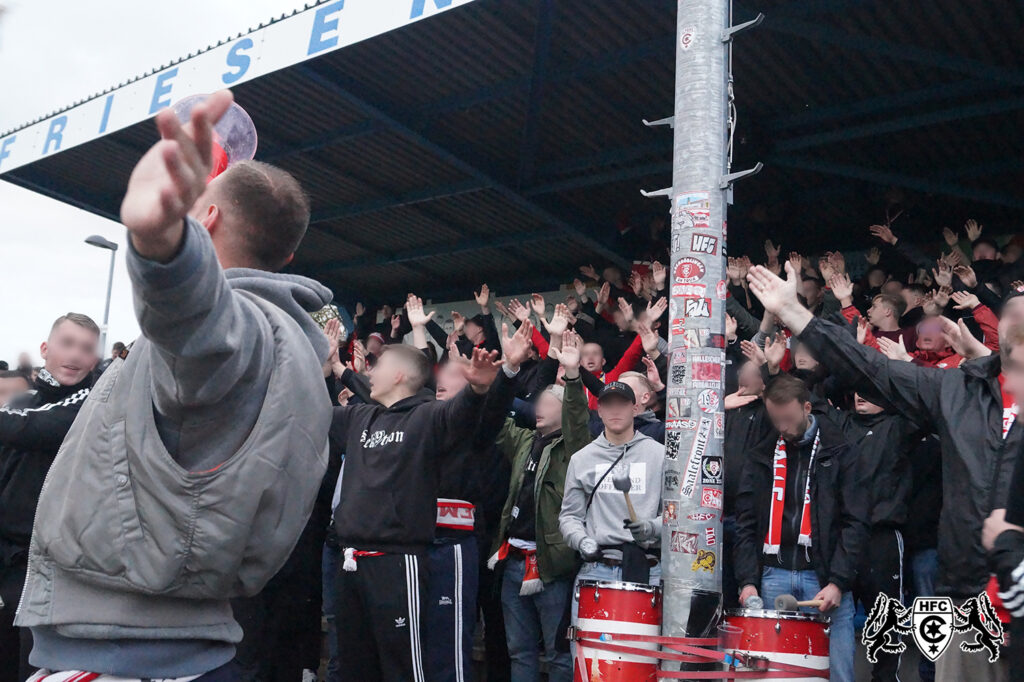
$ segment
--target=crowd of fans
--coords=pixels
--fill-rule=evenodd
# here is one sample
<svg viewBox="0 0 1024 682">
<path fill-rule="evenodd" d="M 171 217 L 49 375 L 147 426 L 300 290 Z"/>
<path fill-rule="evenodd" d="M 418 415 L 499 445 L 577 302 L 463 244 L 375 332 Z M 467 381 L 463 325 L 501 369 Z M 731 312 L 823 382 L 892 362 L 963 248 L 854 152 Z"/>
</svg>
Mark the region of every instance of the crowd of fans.
<svg viewBox="0 0 1024 682">
<path fill-rule="evenodd" d="M 563 300 L 499 300 L 484 283 L 473 295 L 480 312 L 470 318 L 452 311 L 453 328 L 446 332 L 413 293 L 401 305 L 355 306 L 351 331 L 334 319 L 324 327 L 331 351 L 324 373 L 335 410 L 330 462 L 313 514 L 286 564 L 258 595 L 231 600 L 245 634 L 235 656 L 246 680 L 292 680 L 320 668 L 322 613 L 330 629 L 327 678 L 404 679 L 413 624 L 377 616 L 422 598 L 421 628 L 424 680 L 468 679 L 478 614 L 484 624 L 487 680 L 536 680 L 543 665 L 550 680 L 571 680 L 572 664 L 564 638 L 574 579 L 624 579 L 657 584 L 660 575 L 661 483 L 668 370 L 668 270 L 657 260 L 631 272 L 582 266 Z M 982 546 L 982 524 L 1008 488 L 1015 457 L 994 464 L 985 449 L 1017 452 L 1016 405 L 1004 386 L 997 395 L 999 434 L 965 376 L 999 385 L 1000 330 L 1024 322 L 1024 268 L 1017 239 L 1001 246 L 968 220 L 963 243 L 948 229 L 937 261 L 881 224 L 869 228 L 878 241 L 856 281 L 839 251 L 810 258 L 766 242 L 763 267 L 745 256 L 728 258 L 724 598 L 734 609 L 754 595 L 824 599 L 830 617 L 833 678 L 852 680 L 855 600 L 869 613 L 880 593 L 900 598 L 941 593 L 961 600 L 987 591 L 1007 622 L 990 566 L 1016 569 L 1024 548 L 1004 534 Z M 84 315 L 59 317 L 42 347 L 43 367 L 33 367 L 27 352 L 0 374 L 0 547 L 4 561 L 0 595 L 8 606 L 19 601 L 37 494 L 52 460 L 93 382 L 129 349 L 119 342 L 101 363 L 94 356 L 97 326 Z M 641 521 L 624 526 L 613 494 L 602 506 L 593 472 L 617 466 L 625 443 L 631 462 L 644 462 L 650 494 L 632 495 Z M 31 639 L 4 608 L 0 678 L 24 679 Z M 763 305 L 765 283 L 795 288 L 798 306 L 816 321 L 797 330 L 769 297 Z M 783 474 L 785 505 L 769 504 L 786 444 L 798 451 L 795 476 Z M 803 537 L 800 487 L 812 479 L 813 530 Z M 503 370 L 473 398 L 471 369 L 502 364 Z M 899 655 L 881 653 L 874 679 L 896 679 Z M 953 653 L 973 675 L 986 671 L 987 660 Z M 418 573 L 381 559 L 390 555 L 419 557 Z M 1001 587 L 1015 607 L 1020 589 L 1006 579 Z M 921 679 L 934 679 L 934 665 L 921 659 Z"/>
<path fill-rule="evenodd" d="M 142 336 L 99 364 L 97 324 L 76 312 L 58 317 L 40 348 L 41 368 L 24 356 L 0 378 L 0 680 L 147 680 L 314 680 L 322 655 L 321 621 L 328 623 L 328 680 L 459 681 L 472 678 L 475 623 L 484 621 L 486 680 L 572 680 L 574 659 L 565 631 L 576 616 L 572 585 L 582 579 L 659 584 L 662 528 L 674 520 L 662 503 L 666 434 L 687 426 L 667 409 L 666 389 L 686 380 L 668 366 L 672 273 L 657 258 L 629 272 L 582 266 L 563 300 L 498 300 L 484 283 L 474 294 L 479 312 L 444 329 L 415 293 L 395 305 L 355 306 L 353 329 L 343 329 L 323 285 L 294 275 L 267 274 L 288 264 L 309 222 L 309 204 L 293 177 L 265 163 L 241 162 L 209 182 L 212 126 L 232 101 L 224 91 L 195 107 L 185 128 L 167 111 L 156 116 L 162 138 L 132 173 L 121 214 L 132 244 L 126 255 Z M 918 674 L 925 680 L 999 680 L 1024 674 L 1024 471 L 1017 405 L 1024 396 L 1024 266 L 1018 237 L 1001 244 L 969 220 L 962 236 L 946 229 L 940 252 L 927 255 L 883 225 L 874 225 L 866 272 L 855 280 L 840 251 L 811 258 L 766 242 L 763 265 L 746 256 L 728 258 L 724 429 L 723 590 L 726 608 L 750 607 L 788 592 L 830 618 L 830 679 L 853 680 L 855 601 L 872 613 L 886 596 L 946 595 L 958 605 L 971 598 L 991 639 L 997 618 L 1012 629 L 1003 658 L 975 652 L 984 633 L 960 632 L 934 667 L 923 661 Z M 663 221 L 633 244 L 655 258 L 667 255 Z M 874 679 L 897 680 L 899 654 L 881 651 L 873 664 Z M 619 476 L 631 483 L 629 502 L 618 489 Z"/>
</svg>

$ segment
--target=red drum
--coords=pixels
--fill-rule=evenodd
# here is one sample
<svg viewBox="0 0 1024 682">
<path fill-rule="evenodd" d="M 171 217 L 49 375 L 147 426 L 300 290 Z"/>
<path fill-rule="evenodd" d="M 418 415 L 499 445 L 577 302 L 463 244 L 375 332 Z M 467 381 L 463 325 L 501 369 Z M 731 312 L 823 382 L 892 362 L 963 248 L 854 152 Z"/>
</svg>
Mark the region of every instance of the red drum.
<svg viewBox="0 0 1024 682">
<path fill-rule="evenodd" d="M 813 682 L 828 678 L 829 662 L 829 619 L 825 616 L 800 612 L 745 609 L 726 610 L 726 623 L 741 629 L 736 650 L 754 658 L 749 667 L 737 668 L 737 670 L 765 670 L 771 662 L 804 667 L 823 672 L 821 676 L 785 678 L 795 682 Z"/>
<path fill-rule="evenodd" d="M 574 597 L 578 602 L 578 615 L 575 624 L 577 631 L 600 633 L 640 635 L 659 637 L 662 608 L 661 588 L 649 585 L 624 582 L 583 580 L 578 583 Z M 655 682 L 658 668 L 658 659 L 591 649 L 580 642 L 576 660 L 585 662 L 587 679 L 603 682 Z M 658 651 L 657 643 L 637 642 L 622 642 L 632 647 Z M 578 667 L 574 663 L 574 681 L 580 682 L 584 679 Z"/>
</svg>

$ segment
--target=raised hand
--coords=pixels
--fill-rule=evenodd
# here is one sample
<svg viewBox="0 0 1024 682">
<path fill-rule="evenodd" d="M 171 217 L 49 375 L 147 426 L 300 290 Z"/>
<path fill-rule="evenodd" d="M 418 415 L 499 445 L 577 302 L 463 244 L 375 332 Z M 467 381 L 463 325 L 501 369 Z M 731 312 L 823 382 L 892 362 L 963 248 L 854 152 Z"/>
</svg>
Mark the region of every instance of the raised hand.
<svg viewBox="0 0 1024 682">
<path fill-rule="evenodd" d="M 957 276 L 965 286 L 972 289 L 976 287 L 978 283 L 975 271 L 971 267 L 964 265 L 959 265 L 952 269 L 953 274 Z"/>
<path fill-rule="evenodd" d="M 659 345 L 658 340 L 659 338 L 649 325 L 643 322 L 638 322 L 637 327 L 637 331 L 641 339 L 643 348 L 647 354 L 654 358 L 658 356 L 659 352 L 658 347 Z"/>
<path fill-rule="evenodd" d="M 940 315 L 939 319 L 943 327 L 943 335 L 947 343 L 959 354 L 968 360 L 991 355 L 992 351 L 974 336 L 967 327 L 962 318 L 956 323 L 946 317 Z"/>
<path fill-rule="evenodd" d="M 607 304 L 610 296 L 610 282 L 604 282 L 600 288 L 598 292 L 598 303 L 603 306 Z"/>
<path fill-rule="evenodd" d="M 420 327 L 424 327 L 435 315 L 436 310 L 425 314 L 422 299 L 414 294 L 409 294 L 406 304 L 406 312 L 410 325 L 415 328 Z"/>
<path fill-rule="evenodd" d="M 787 275 L 786 279 L 782 279 L 761 265 L 752 267 L 748 276 L 751 291 L 755 294 L 767 311 L 779 316 L 785 308 L 800 305 L 797 293 L 799 275 L 794 269 L 791 263 L 787 262 L 785 267 Z"/>
<path fill-rule="evenodd" d="M 639 275 L 635 272 L 634 272 L 629 275 L 628 283 L 636 296 L 640 296 L 643 290 L 643 281 Z"/>
<path fill-rule="evenodd" d="M 660 374 L 654 361 L 649 356 L 644 356 L 641 358 L 645 366 L 647 378 L 654 392 L 657 393 L 665 389 L 665 385 L 661 379 Z"/>
<path fill-rule="evenodd" d="M 569 314 L 568 307 L 564 304 L 556 304 L 550 323 L 541 315 L 541 321 L 551 337 L 562 334 L 568 328 L 569 320 Z"/>
<path fill-rule="evenodd" d="M 1019 292 L 1024 291 L 1024 281 L 1020 280 L 1014 280 L 1010 285 L 1011 290 Z"/>
<path fill-rule="evenodd" d="M 365 314 L 365 307 L 363 303 L 357 301 L 355 308 L 355 313 L 354 317 L 358 318 Z"/>
<path fill-rule="evenodd" d="M 535 293 L 530 296 L 530 304 L 533 310 L 538 316 L 540 318 L 544 318 L 546 313 L 546 305 L 544 297 L 539 294 Z"/>
<path fill-rule="evenodd" d="M 943 310 L 948 304 L 953 291 L 951 285 L 943 285 L 933 295 L 934 302 Z"/>
<path fill-rule="evenodd" d="M 462 335 L 464 331 L 466 321 L 464 316 L 457 311 L 451 311 L 451 315 L 453 323 L 454 331 L 456 335 Z"/>
<path fill-rule="evenodd" d="M 738 328 L 737 320 L 732 316 L 726 313 L 726 335 L 728 340 L 734 340 L 737 338 Z"/>
<path fill-rule="evenodd" d="M 620 297 L 617 301 L 618 307 L 627 322 L 632 322 L 634 318 L 634 312 L 631 304 L 624 298 Z"/>
<path fill-rule="evenodd" d="M 862 345 L 867 341 L 867 334 L 870 328 L 869 322 L 865 317 L 861 316 L 857 318 L 857 342 Z"/>
<path fill-rule="evenodd" d="M 881 256 L 880 250 L 876 247 L 872 247 L 865 255 L 865 258 L 870 265 L 876 265 L 880 262 Z"/>
<path fill-rule="evenodd" d="M 503 363 L 500 359 L 498 351 L 489 351 L 479 348 L 474 348 L 470 360 L 462 365 L 463 373 L 474 392 L 481 394 L 486 393 Z"/>
<path fill-rule="evenodd" d="M 834 276 L 835 272 L 826 253 L 826 255 L 819 258 L 818 267 L 820 273 L 823 280 L 827 282 Z"/>
<path fill-rule="evenodd" d="M 885 337 L 878 337 L 877 341 L 880 351 L 890 359 L 908 362 L 912 362 L 912 358 L 907 351 L 901 334 L 897 343 Z"/>
<path fill-rule="evenodd" d="M 481 287 L 479 291 L 474 292 L 474 297 L 477 304 L 485 311 L 487 309 L 490 296 L 489 286 L 485 282 Z"/>
<path fill-rule="evenodd" d="M 552 345 L 548 352 L 564 367 L 566 378 L 575 379 L 579 374 L 579 370 L 582 340 L 577 333 L 567 331 L 562 333 L 561 347 L 557 349 Z"/>
<path fill-rule="evenodd" d="M 665 288 L 667 277 L 667 271 L 664 265 L 657 261 L 652 262 L 651 270 L 655 291 L 659 291 Z"/>
<path fill-rule="evenodd" d="M 952 293 L 951 297 L 955 304 L 954 308 L 958 310 L 972 310 L 980 305 L 980 300 L 975 294 L 964 291 L 956 291 Z"/>
<path fill-rule="evenodd" d="M 781 246 L 776 246 L 771 239 L 767 239 L 764 244 L 764 248 L 767 260 L 769 264 L 778 262 L 778 258 L 781 250 Z"/>
<path fill-rule="evenodd" d="M 362 342 L 357 340 L 353 344 L 353 368 L 355 372 L 362 374 L 366 372 L 366 356 L 367 352 L 365 346 Z"/>
<path fill-rule="evenodd" d="M 758 400 L 758 395 L 748 395 L 743 393 L 743 388 L 734 393 L 726 396 L 723 401 L 723 406 L 726 411 L 732 410 L 746 405 Z"/>
<path fill-rule="evenodd" d="M 841 274 L 846 273 L 846 264 L 844 255 L 839 251 L 835 251 L 828 254 L 829 260 L 832 267 L 836 273 Z"/>
<path fill-rule="evenodd" d="M 745 357 L 759 367 L 765 365 L 767 362 L 766 355 L 759 346 L 751 341 L 745 340 L 740 341 L 740 347 L 742 352 Z"/>
<path fill-rule="evenodd" d="M 752 265 L 751 259 L 745 255 L 737 259 L 740 269 L 740 284 L 745 287 L 747 286 L 747 275 Z"/>
<path fill-rule="evenodd" d="M 220 90 L 192 108 L 190 121 L 182 127 L 172 109 L 164 109 L 156 115 L 156 123 L 161 139 L 139 160 L 130 177 L 120 213 L 122 222 L 129 231 L 133 245 L 138 253 L 145 258 L 162 262 L 170 261 L 178 251 L 184 230 L 184 218 L 206 187 L 206 180 L 212 167 L 213 125 L 217 123 L 231 105 L 233 97 L 230 91 Z"/>
<path fill-rule="evenodd" d="M 948 246 L 952 247 L 956 247 L 959 240 L 958 235 L 949 228 L 944 226 L 942 233 L 944 239 Z"/>
<path fill-rule="evenodd" d="M 741 271 L 738 258 L 730 257 L 727 260 L 727 276 L 732 284 L 737 285 L 740 283 L 741 275 Z"/>
<path fill-rule="evenodd" d="M 797 273 L 802 275 L 803 271 L 803 256 L 797 252 L 793 251 L 788 255 L 788 260 L 792 265 L 794 269 Z"/>
<path fill-rule="evenodd" d="M 893 245 L 897 243 L 898 239 L 894 234 L 888 225 L 873 225 L 869 227 L 870 233 L 877 238 L 886 243 Z"/>
<path fill-rule="evenodd" d="M 973 242 L 981 236 L 983 228 L 975 219 L 968 219 L 964 226 L 967 237 L 969 241 Z"/>
<path fill-rule="evenodd" d="M 401 315 L 397 313 L 392 315 L 391 320 L 392 337 L 394 338 L 396 334 L 400 328 L 402 323 L 402 319 Z"/>
<path fill-rule="evenodd" d="M 577 296 L 582 302 L 586 297 L 587 291 L 587 287 L 579 278 L 575 278 L 573 282 L 573 286 Z"/>
<path fill-rule="evenodd" d="M 580 273 L 589 278 L 597 282 L 600 279 L 593 265 L 585 265 L 579 267 Z"/>
<path fill-rule="evenodd" d="M 502 345 L 506 364 L 515 372 L 528 357 L 532 342 L 533 325 L 527 320 L 514 334 L 509 335 L 509 327 L 507 323 L 502 323 Z"/>
<path fill-rule="evenodd" d="M 513 319 L 513 317 L 507 306 L 503 302 L 496 298 L 493 302 L 496 309 L 502 316 L 506 318 Z"/>
<path fill-rule="evenodd" d="M 515 318 L 521 322 L 525 322 L 529 319 L 530 313 L 529 309 L 517 299 L 512 299 L 509 303 L 509 310 Z"/>
<path fill-rule="evenodd" d="M 668 308 L 668 300 L 664 297 L 660 297 L 655 301 L 647 305 L 647 322 L 651 325 L 661 317 Z"/>
<path fill-rule="evenodd" d="M 951 285 L 952 281 L 952 268 L 945 260 L 940 258 L 937 262 L 938 269 L 932 269 L 932 272 L 935 283 L 941 287 Z"/>
<path fill-rule="evenodd" d="M 774 374 L 781 365 L 787 349 L 787 339 L 784 333 L 780 331 L 774 337 L 770 336 L 766 338 L 764 353 L 770 372 Z"/>
<path fill-rule="evenodd" d="M 848 275 L 844 274 L 835 274 L 829 281 L 829 285 L 833 292 L 833 294 L 844 308 L 852 304 L 853 288 L 852 282 Z"/>
</svg>

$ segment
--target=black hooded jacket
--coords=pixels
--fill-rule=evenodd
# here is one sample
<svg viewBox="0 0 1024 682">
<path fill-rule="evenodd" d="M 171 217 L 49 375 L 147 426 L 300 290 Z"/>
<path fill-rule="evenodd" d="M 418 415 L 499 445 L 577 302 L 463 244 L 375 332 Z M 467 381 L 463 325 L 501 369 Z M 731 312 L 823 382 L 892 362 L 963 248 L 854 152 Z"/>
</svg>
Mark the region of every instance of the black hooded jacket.
<svg viewBox="0 0 1024 682">
<path fill-rule="evenodd" d="M 359 550 L 404 553 L 422 552 L 435 537 L 436 511 L 442 460 L 452 452 L 451 444 L 459 439 L 468 439 L 477 423 L 485 398 L 468 387 L 448 401 L 438 401 L 423 393 L 404 399 L 387 408 L 377 404 L 336 407 L 330 433 L 331 444 L 345 456 L 341 474 L 340 502 L 334 513 L 335 530 L 340 546 Z"/>
<path fill-rule="evenodd" d="M 818 360 L 871 402 L 892 409 L 940 438 L 942 454 L 943 507 L 939 525 L 937 594 L 958 597 L 973 597 L 985 589 L 990 574 L 981 540 L 982 523 L 992 509 L 1006 507 L 1013 468 L 1024 429 L 1012 428 L 1005 439 L 1002 434 L 1003 400 L 998 378 L 1001 370 L 1000 356 L 994 355 L 965 362 L 959 369 L 937 369 L 889 359 L 875 350 L 857 343 L 843 328 L 821 320 L 812 320 L 800 336 Z"/>
<path fill-rule="evenodd" d="M 866 467 L 871 496 L 870 505 L 870 523 L 872 527 L 902 528 L 909 518 L 908 510 L 913 481 L 911 470 L 910 452 L 919 438 L 919 431 L 913 424 L 898 415 L 884 412 L 868 415 L 833 408 L 822 400 L 815 405 L 815 414 L 835 424 L 856 447 Z"/>
<path fill-rule="evenodd" d="M 37 502 L 46 475 L 92 384 L 92 375 L 75 386 L 61 386 L 44 369 L 30 391 L 14 397 L 6 407 L 0 408 L 0 566 L 26 560 Z"/>
<path fill-rule="evenodd" d="M 868 538 L 869 518 L 869 500 L 866 470 L 856 448 L 848 444 L 842 432 L 828 420 L 818 419 L 821 442 L 810 473 L 811 544 L 810 556 L 821 587 L 833 582 L 842 591 L 848 591 L 852 586 L 861 553 Z M 750 584 L 760 588 L 763 546 L 769 523 L 773 478 L 774 451 L 778 434 L 773 432 L 751 451 L 744 467 L 736 505 L 736 542 L 734 550 L 734 564 L 737 583 L 740 587 Z"/>
</svg>

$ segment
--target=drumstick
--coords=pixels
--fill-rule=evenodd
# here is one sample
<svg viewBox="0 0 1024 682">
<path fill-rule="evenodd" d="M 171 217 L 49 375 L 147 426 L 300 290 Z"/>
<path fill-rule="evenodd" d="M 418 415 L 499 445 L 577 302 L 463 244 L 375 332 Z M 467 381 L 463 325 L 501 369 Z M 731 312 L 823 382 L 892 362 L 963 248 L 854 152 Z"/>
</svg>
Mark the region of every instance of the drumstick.
<svg viewBox="0 0 1024 682">
<path fill-rule="evenodd" d="M 629 492 L 624 492 L 624 495 L 628 511 L 630 522 L 636 522 L 637 518 L 630 496 Z"/>
<path fill-rule="evenodd" d="M 814 600 L 798 601 L 796 606 L 803 607 L 819 607 L 823 604 L 823 600 L 819 599 Z"/>
</svg>

